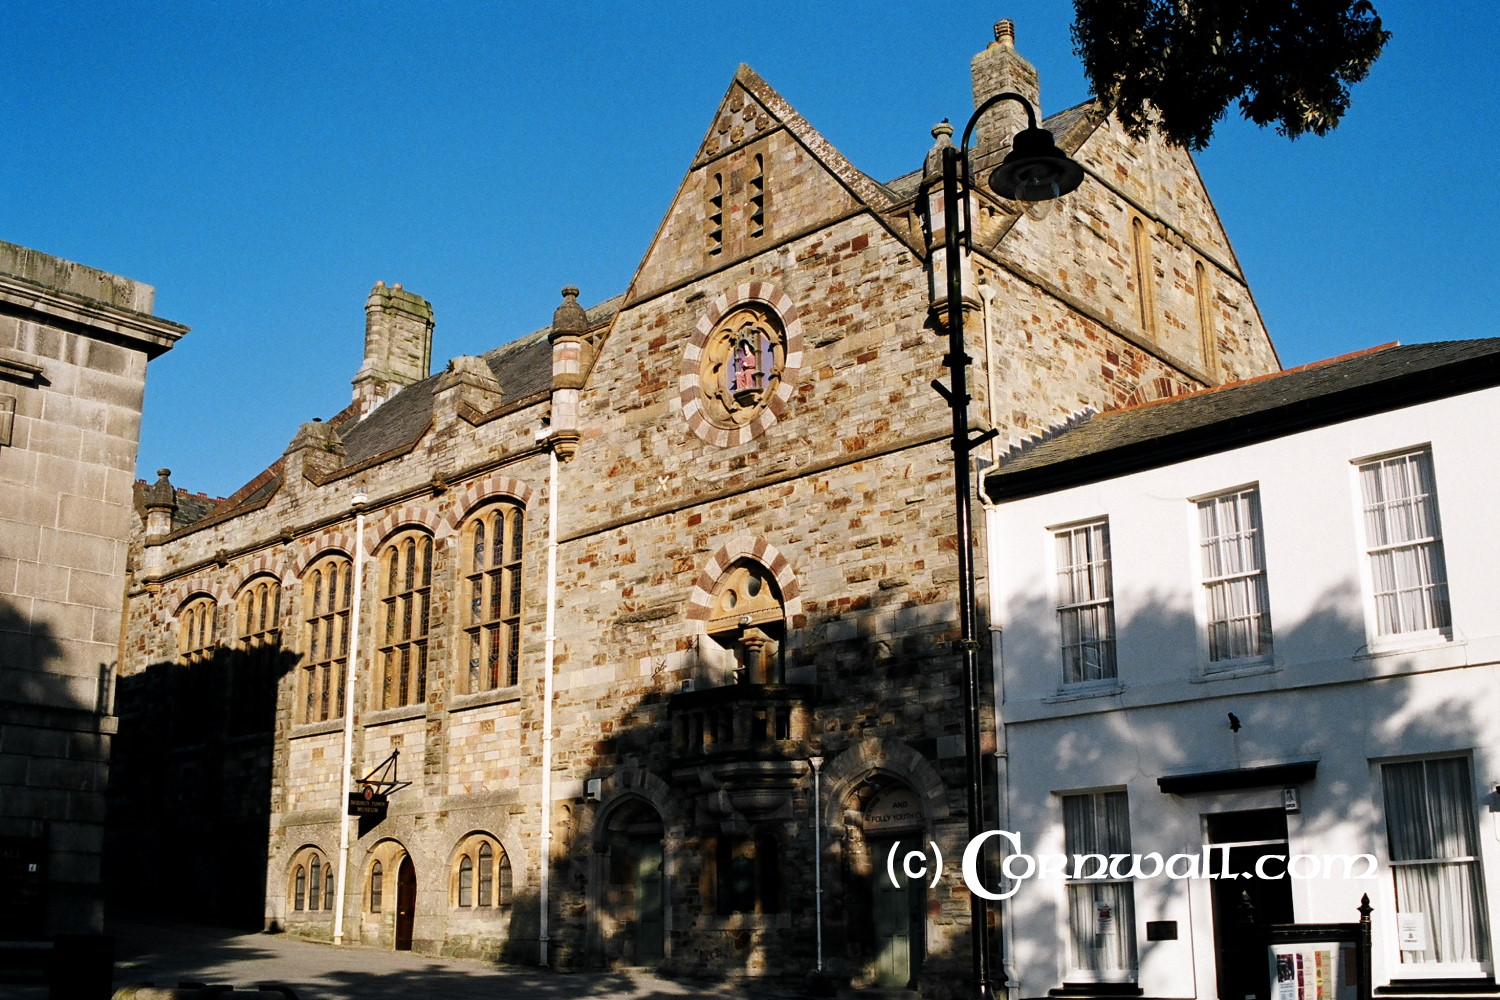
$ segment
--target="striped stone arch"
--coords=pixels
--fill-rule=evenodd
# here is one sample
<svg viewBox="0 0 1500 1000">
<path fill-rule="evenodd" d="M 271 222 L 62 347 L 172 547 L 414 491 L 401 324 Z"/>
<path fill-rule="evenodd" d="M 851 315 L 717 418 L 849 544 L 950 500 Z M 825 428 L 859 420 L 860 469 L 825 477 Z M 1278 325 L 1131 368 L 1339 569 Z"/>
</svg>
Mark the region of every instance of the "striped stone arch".
<svg viewBox="0 0 1500 1000">
<path fill-rule="evenodd" d="M 290 579 L 283 577 L 283 584 L 289 583 L 293 579 L 299 581 L 311 564 L 324 555 L 335 551 L 352 558 L 356 548 L 353 532 L 335 531 L 322 534 L 303 544 L 292 565 L 292 575 Z"/>
<path fill-rule="evenodd" d="M 721 447 L 735 446 L 757 437 L 786 416 L 803 361 L 804 339 L 799 308 L 785 292 L 768 282 L 752 281 L 739 284 L 719 294 L 706 306 L 684 351 L 679 374 L 679 399 L 684 417 L 693 433 L 706 442 Z M 785 337 L 785 355 L 779 384 L 756 416 L 747 424 L 731 428 L 721 427 L 712 422 L 705 410 L 705 398 L 701 384 L 701 369 L 709 341 L 719 324 L 732 310 L 745 304 L 760 304 L 769 309 L 778 319 Z"/>
<path fill-rule="evenodd" d="M 413 505 L 403 505 L 387 512 L 377 524 L 366 526 L 365 538 L 366 556 L 372 555 L 388 540 L 399 531 L 413 527 L 426 529 L 436 540 L 452 533 L 452 527 L 449 521 L 427 508 Z"/>
<path fill-rule="evenodd" d="M 452 511 L 445 519 L 449 533 L 456 532 L 459 525 L 481 505 L 497 498 L 510 498 L 518 501 L 529 510 L 535 502 L 535 491 L 523 481 L 511 477 L 491 475 L 475 481 L 464 487 Z"/>
<path fill-rule="evenodd" d="M 274 553 L 263 553 L 242 567 L 235 584 L 233 596 L 237 597 L 247 584 L 257 577 L 266 576 L 273 577 L 284 584 L 292 571 L 283 552 L 278 551 Z"/>
<path fill-rule="evenodd" d="M 791 628 L 800 628 L 805 624 L 800 601 L 800 584 L 788 559 L 762 536 L 743 534 L 735 536 L 720 548 L 700 572 L 689 596 L 684 617 L 694 632 L 701 632 L 712 611 L 715 590 L 724 575 L 735 562 L 749 559 L 763 566 L 773 577 L 781 594 L 787 624 Z"/>
<path fill-rule="evenodd" d="M 198 596 L 207 596 L 220 606 L 233 600 L 234 593 L 229 591 L 224 582 L 202 574 L 198 574 L 182 580 L 175 581 L 166 587 L 166 599 L 162 604 L 172 609 L 170 613 L 174 620 L 185 604 Z"/>
<path fill-rule="evenodd" d="M 899 741 L 868 738 L 854 745 L 829 762 L 821 774 L 824 791 L 821 806 L 825 828 L 832 833 L 843 828 L 852 797 L 873 778 L 883 774 L 909 786 L 921 799 L 927 830 L 951 818 L 947 787 L 933 764 L 917 750 Z"/>
</svg>

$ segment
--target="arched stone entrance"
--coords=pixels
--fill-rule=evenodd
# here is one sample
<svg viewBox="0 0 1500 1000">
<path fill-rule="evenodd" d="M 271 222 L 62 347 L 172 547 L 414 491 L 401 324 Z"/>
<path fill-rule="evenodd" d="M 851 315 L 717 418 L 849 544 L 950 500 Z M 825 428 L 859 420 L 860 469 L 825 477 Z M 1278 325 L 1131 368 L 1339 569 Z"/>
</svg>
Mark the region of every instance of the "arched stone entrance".
<svg viewBox="0 0 1500 1000">
<path fill-rule="evenodd" d="M 610 965 L 655 967 L 664 960 L 666 932 L 665 919 L 667 887 L 664 876 L 663 853 L 664 826 L 659 812 L 645 799 L 631 796 L 608 814 L 601 837 L 596 840 L 602 878 L 599 930 L 605 961 Z"/>
<path fill-rule="evenodd" d="M 910 850 L 926 851 L 926 822 L 919 796 L 906 784 L 877 774 L 854 792 L 854 809 L 846 813 L 848 853 L 854 890 L 869 901 L 869 919 L 863 933 L 864 970 L 862 978 L 882 988 L 905 988 L 915 983 L 925 954 L 926 888 L 922 881 L 908 877 L 898 859 Z M 887 865 L 887 859 L 899 843 L 896 866 Z"/>
<path fill-rule="evenodd" d="M 397 883 L 394 946 L 395 950 L 411 950 L 412 946 L 417 893 L 415 867 L 409 854 L 403 854 L 397 871 Z"/>
</svg>

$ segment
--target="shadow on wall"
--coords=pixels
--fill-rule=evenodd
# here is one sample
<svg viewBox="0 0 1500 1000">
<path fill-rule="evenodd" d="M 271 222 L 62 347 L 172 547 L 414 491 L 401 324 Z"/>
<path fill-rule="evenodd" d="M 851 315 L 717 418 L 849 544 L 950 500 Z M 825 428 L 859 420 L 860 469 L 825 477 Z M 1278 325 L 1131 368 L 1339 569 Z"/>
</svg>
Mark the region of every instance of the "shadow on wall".
<svg viewBox="0 0 1500 1000">
<path fill-rule="evenodd" d="M 56 671 L 64 650 L 47 624 L 24 617 L 12 601 L 0 597 L 0 667 L 6 674 L 5 684 L 0 690 L 0 700 L 31 706 L 43 706 L 96 712 L 101 707 L 98 689 L 89 692 L 92 698 L 82 695 L 75 679 Z M 101 666 L 101 672 L 108 671 L 107 666 Z"/>
<path fill-rule="evenodd" d="M 120 727 L 114 742 L 106 833 L 106 887 L 112 904 L 140 912 L 191 912 L 196 919 L 258 930 L 263 924 L 277 690 L 281 678 L 291 671 L 300 657 L 275 646 L 246 650 L 216 649 L 208 659 L 190 664 L 163 661 L 119 680 L 115 703 Z"/>
<path fill-rule="evenodd" d="M 1198 684 L 1189 698 L 1155 703 L 1149 695 L 1125 711 L 1118 697 L 1100 697 L 1094 710 L 1065 719 L 1013 723 L 1009 728 L 1010 750 L 1040 745 L 1028 732 L 1044 733 L 1051 794 L 1013 797 L 1011 829 L 1050 832 L 1050 843 L 1027 843 L 1027 850 L 1044 853 L 1064 850 L 1059 798 L 1068 788 L 1129 787 L 1131 849 L 1137 852 L 1191 850 L 1205 834 L 1199 823 L 1224 807 L 1192 793 L 1168 794 L 1157 789 L 1157 776 L 1226 770 L 1288 760 L 1318 760 L 1318 775 L 1300 789 L 1300 811 L 1287 817 L 1291 840 L 1351 854 L 1386 856 L 1380 764 L 1383 760 L 1412 754 L 1461 756 L 1493 740 L 1492 705 L 1483 699 L 1459 695 L 1451 671 L 1413 673 L 1414 660 L 1390 653 L 1371 666 L 1360 594 L 1352 585 L 1329 588 L 1300 621 L 1273 622 L 1274 660 L 1263 677 Z M 1118 679 L 1123 691 L 1150 691 L 1148 681 L 1169 686 L 1205 677 L 1197 643 L 1201 622 L 1169 600 L 1133 600 L 1137 612 L 1116 621 Z M 1003 636 L 1007 682 L 1021 672 L 1047 669 L 1061 688 L 1057 609 L 1043 599 L 1018 605 Z M 1387 920 L 1391 870 L 1382 864 L 1374 880 L 1338 880 L 1315 885 L 1319 908 L 1352 922 L 1364 892 L 1376 907 L 1375 920 Z M 1134 908 L 1140 921 L 1160 919 L 1179 905 L 1184 883 L 1157 877 L 1134 881 Z M 1053 897 L 1033 883 L 1020 889 L 1011 908 L 1022 922 L 1048 919 L 1039 908 Z M 1151 964 L 1153 950 L 1170 955 L 1177 942 L 1136 941 L 1142 967 Z M 1490 782 L 1475 774 L 1477 807 L 1493 810 L 1498 797 L 1484 794 Z M 1028 698 L 1043 696 L 1041 686 L 1031 685 Z M 1015 757 L 1012 775 L 1029 765 Z"/>
</svg>

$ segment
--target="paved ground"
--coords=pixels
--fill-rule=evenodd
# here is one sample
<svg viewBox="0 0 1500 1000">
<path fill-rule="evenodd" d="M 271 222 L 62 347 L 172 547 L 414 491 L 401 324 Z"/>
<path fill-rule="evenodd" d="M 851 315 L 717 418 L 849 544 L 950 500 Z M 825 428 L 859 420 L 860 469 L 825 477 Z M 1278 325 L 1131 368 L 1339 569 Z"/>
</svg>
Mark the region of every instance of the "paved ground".
<svg viewBox="0 0 1500 1000">
<path fill-rule="evenodd" d="M 419 956 L 411 953 L 317 944 L 279 935 L 244 933 L 184 925 L 121 923 L 111 928 L 116 937 L 115 988 L 150 983 L 163 988 L 185 982 L 229 985 L 252 990 L 257 984 L 274 983 L 292 987 L 299 1000 L 519 1000 L 570 1000 L 584 996 L 604 1000 L 765 1000 L 795 996 L 797 992 L 732 982 L 678 981 L 636 972 L 558 973 L 527 967 L 500 967 L 482 961 Z M 46 987 L 0 984 L 0 1000 L 48 1000 Z"/>
</svg>

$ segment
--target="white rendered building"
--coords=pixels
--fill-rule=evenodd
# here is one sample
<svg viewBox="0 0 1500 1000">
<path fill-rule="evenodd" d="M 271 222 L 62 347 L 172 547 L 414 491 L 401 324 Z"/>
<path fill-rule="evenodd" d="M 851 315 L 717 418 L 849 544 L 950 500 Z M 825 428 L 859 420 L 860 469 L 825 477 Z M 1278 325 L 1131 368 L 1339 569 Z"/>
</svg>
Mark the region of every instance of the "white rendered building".
<svg viewBox="0 0 1500 1000">
<path fill-rule="evenodd" d="M 1272 983 L 1266 943 L 1243 923 L 1248 900 L 1256 925 L 1352 923 L 1365 893 L 1372 905 L 1374 995 L 1493 996 L 1500 871 L 1500 529 L 1492 512 L 1500 397 L 1500 339 L 1386 348 L 1090 418 L 1013 456 L 985 479 L 999 719 L 1001 821 L 1027 855 L 1068 854 L 1067 869 L 1008 883 L 1006 964 L 1016 996 L 1131 995 L 1180 998 L 1352 996 L 1352 980 L 1326 953 L 1287 983 Z M 1132 856 L 1094 880 L 1070 861 L 1083 852 Z"/>
</svg>

